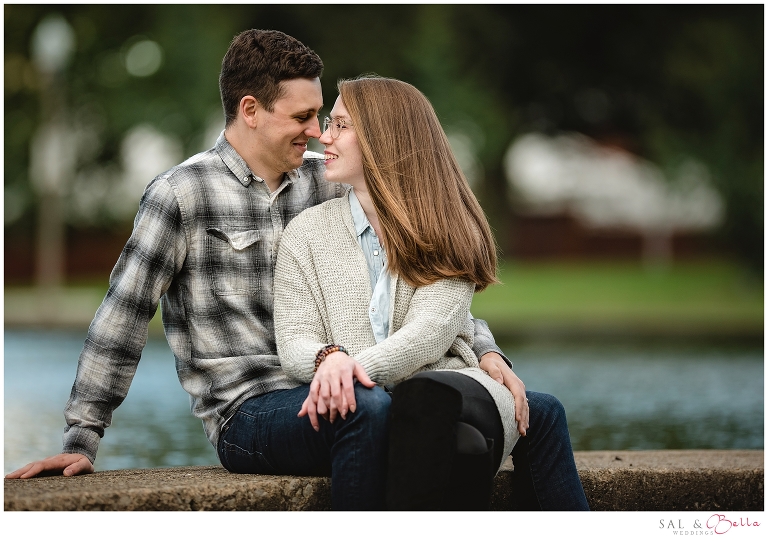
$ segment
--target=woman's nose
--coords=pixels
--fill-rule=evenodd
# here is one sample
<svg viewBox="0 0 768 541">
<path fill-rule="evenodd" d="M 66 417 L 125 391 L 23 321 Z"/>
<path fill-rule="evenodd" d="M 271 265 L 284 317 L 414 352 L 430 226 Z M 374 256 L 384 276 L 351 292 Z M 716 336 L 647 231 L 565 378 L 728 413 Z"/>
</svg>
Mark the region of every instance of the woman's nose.
<svg viewBox="0 0 768 541">
<path fill-rule="evenodd" d="M 331 144 L 332 142 L 332 138 L 330 135 L 330 128 L 322 133 L 318 140 L 323 144 L 327 146 Z"/>
</svg>

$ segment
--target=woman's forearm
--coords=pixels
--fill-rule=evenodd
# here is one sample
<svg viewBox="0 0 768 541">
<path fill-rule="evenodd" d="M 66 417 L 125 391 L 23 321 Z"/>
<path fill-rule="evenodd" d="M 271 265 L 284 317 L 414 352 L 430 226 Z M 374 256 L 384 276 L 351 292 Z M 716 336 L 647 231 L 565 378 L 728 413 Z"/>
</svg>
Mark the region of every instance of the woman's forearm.
<svg viewBox="0 0 768 541">
<path fill-rule="evenodd" d="M 467 340 L 471 341 L 472 330 L 468 316 L 475 285 L 459 279 L 446 279 L 417 289 L 413 296 L 402 326 L 385 340 L 359 353 L 355 357 L 374 381 L 385 383 L 397 381 L 417 371 L 424 366 L 438 361 L 449 349 L 459 335 L 468 332 Z"/>
</svg>

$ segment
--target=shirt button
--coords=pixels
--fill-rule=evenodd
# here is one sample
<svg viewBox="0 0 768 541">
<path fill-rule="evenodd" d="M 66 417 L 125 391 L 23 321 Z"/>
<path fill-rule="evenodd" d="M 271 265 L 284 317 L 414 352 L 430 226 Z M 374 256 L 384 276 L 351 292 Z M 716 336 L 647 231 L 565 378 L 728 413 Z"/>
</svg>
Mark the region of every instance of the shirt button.
<svg viewBox="0 0 768 541">
<path fill-rule="evenodd" d="M 377 312 L 376 311 L 375 307 L 371 307 L 370 311 L 373 313 Z"/>
<path fill-rule="evenodd" d="M 374 256 L 378 256 L 379 255 L 379 251 L 378 250 L 374 250 L 373 253 Z"/>
</svg>

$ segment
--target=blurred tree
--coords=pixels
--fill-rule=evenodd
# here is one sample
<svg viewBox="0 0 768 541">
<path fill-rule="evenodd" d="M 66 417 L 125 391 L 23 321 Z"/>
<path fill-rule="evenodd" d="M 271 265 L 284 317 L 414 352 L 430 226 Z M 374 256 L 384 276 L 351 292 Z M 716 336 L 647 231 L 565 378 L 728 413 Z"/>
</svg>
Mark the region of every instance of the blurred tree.
<svg viewBox="0 0 768 541">
<path fill-rule="evenodd" d="M 432 101 L 449 134 L 456 133 L 477 158 L 479 177 L 475 188 L 504 249 L 508 246 L 510 209 L 502 157 L 512 141 L 526 131 L 580 131 L 606 144 L 619 145 L 671 169 L 691 155 L 708 165 L 728 207 L 722 231 L 724 244 L 759 269 L 763 263 L 763 7 L 759 5 L 601 5 L 581 6 L 559 5 L 137 5 L 5 5 L 5 237 L 23 236 L 33 229 L 35 208 L 29 181 L 30 138 L 41 121 L 38 84 L 30 59 L 30 35 L 41 19 L 51 12 L 61 13 L 75 29 L 77 49 L 67 72 L 68 88 L 61 89 L 70 109 L 93 136 L 80 145 L 78 171 L 98 166 L 107 172 L 120 170 L 121 146 L 131 128 L 147 124 L 178 141 L 186 157 L 211 144 L 210 133 L 223 126 L 217 83 L 221 59 L 235 33 L 250 28 L 276 28 L 296 37 L 317 51 L 326 63 L 323 86 L 327 112 L 336 98 L 336 79 L 371 72 L 403 79 L 417 85 Z M 131 75 L 127 61 L 134 47 L 147 40 L 155 43 L 161 54 L 159 69 L 148 75 Z M 104 213 L 98 217 L 102 224 L 115 223 L 116 218 Z M 108 182 L 117 182 L 119 175 L 104 174 Z"/>
<path fill-rule="evenodd" d="M 520 115 L 515 131 L 579 131 L 607 144 L 619 145 L 672 170 L 691 156 L 707 164 L 726 203 L 726 219 L 720 235 L 725 248 L 760 270 L 763 266 L 763 94 L 763 5 L 704 5 L 644 6 L 485 6 L 486 12 L 466 6 L 458 8 L 464 31 L 456 34 L 465 41 L 454 49 L 465 52 L 467 62 L 495 88 Z M 486 42 L 479 48 L 472 43 L 479 39 Z M 493 25 L 483 29 L 482 21 L 491 21 Z"/>
</svg>

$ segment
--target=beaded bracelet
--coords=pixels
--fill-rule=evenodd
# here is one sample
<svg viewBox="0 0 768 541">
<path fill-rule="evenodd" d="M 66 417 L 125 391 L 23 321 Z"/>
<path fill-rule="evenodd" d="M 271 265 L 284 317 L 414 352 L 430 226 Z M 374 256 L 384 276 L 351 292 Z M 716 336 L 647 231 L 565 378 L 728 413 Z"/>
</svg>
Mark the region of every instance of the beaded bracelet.
<svg viewBox="0 0 768 541">
<path fill-rule="evenodd" d="M 348 352 L 343 346 L 339 345 L 329 344 L 320 349 L 316 355 L 314 371 L 316 372 L 318 369 L 320 364 L 324 361 L 326 357 L 332 353 L 339 351 L 346 353 Z"/>
</svg>

